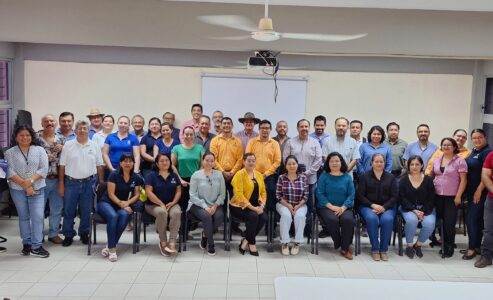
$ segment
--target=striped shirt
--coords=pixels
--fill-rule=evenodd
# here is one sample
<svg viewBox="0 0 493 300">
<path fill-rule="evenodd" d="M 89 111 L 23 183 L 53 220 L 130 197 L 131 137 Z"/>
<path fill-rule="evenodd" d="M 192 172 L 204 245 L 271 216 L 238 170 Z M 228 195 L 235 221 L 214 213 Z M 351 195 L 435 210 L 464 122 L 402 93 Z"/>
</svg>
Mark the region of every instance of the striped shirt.
<svg viewBox="0 0 493 300">
<path fill-rule="evenodd" d="M 302 174 L 298 175 L 296 179 L 292 181 L 288 178 L 287 174 L 282 174 L 279 178 L 277 183 L 276 192 L 276 196 L 278 201 L 285 200 L 291 205 L 295 205 L 299 204 L 302 200 L 306 202 L 308 201 L 309 189 L 308 181 L 306 176 Z"/>
</svg>

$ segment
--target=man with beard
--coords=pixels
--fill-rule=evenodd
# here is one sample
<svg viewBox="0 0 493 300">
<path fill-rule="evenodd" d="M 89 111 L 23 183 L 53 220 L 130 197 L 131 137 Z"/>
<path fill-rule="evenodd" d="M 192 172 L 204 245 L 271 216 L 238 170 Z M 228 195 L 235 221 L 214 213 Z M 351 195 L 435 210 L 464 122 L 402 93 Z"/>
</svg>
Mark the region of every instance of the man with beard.
<svg viewBox="0 0 493 300">
<path fill-rule="evenodd" d="M 394 122 L 390 122 L 386 127 L 387 135 L 387 139 L 383 142 L 391 148 L 392 152 L 392 174 L 395 176 L 400 176 L 405 167 L 403 157 L 405 151 L 408 145 L 407 142 L 399 138 L 399 134 L 400 128 L 399 124 Z"/>
<path fill-rule="evenodd" d="M 427 166 L 429 160 L 438 148 L 435 144 L 429 142 L 430 130 L 428 124 L 420 124 L 417 128 L 418 141 L 415 142 L 408 145 L 405 151 L 403 156 L 404 164 L 405 165 L 408 158 L 414 155 L 417 155 L 421 157 L 423 161 L 423 166 Z"/>
<path fill-rule="evenodd" d="M 321 148 L 322 148 L 324 140 L 328 138 L 330 136 L 325 132 L 326 124 L 326 119 L 323 115 L 319 115 L 314 118 L 314 125 L 315 131 L 309 135 L 311 137 L 315 139 L 319 142 Z"/>
<path fill-rule="evenodd" d="M 59 116 L 59 125 L 60 127 L 55 132 L 58 137 L 62 140 L 62 144 L 65 144 L 65 142 L 75 139 L 76 137 L 75 133 L 73 129 L 74 121 L 74 117 L 73 113 L 69 112 L 62 112 Z"/>
<path fill-rule="evenodd" d="M 203 115 L 200 118 L 200 127 L 199 131 L 195 134 L 194 143 L 195 144 L 199 144 L 203 146 L 206 152 L 209 151 L 211 141 L 216 135 L 209 132 L 210 126 L 210 120 L 209 116 Z"/>
<path fill-rule="evenodd" d="M 221 133 L 221 122 L 223 117 L 223 113 L 221 111 L 217 110 L 212 114 L 212 120 L 214 127 L 215 133 L 217 134 Z"/>
<path fill-rule="evenodd" d="M 286 121 L 282 120 L 277 122 L 275 130 L 276 130 L 277 134 L 277 136 L 273 137 L 273 140 L 277 141 L 279 144 L 281 152 L 281 164 L 278 169 L 276 173 L 280 174 L 285 171 L 284 170 L 284 157 L 282 157 L 282 154 L 284 150 L 286 143 L 289 139 L 287 135 L 288 129 L 288 125 Z"/>
</svg>

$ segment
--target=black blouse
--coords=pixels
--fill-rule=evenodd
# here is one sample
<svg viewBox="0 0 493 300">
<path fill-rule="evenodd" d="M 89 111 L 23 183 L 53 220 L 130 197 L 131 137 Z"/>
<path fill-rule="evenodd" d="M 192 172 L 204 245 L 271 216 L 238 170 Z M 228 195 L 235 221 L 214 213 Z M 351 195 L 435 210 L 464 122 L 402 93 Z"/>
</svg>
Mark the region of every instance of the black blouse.
<svg viewBox="0 0 493 300">
<path fill-rule="evenodd" d="M 394 208 L 397 202 L 398 194 L 396 180 L 392 174 L 385 172 L 382 175 L 380 179 L 377 178 L 372 169 L 363 175 L 358 186 L 358 204 L 369 207 L 373 204 L 377 204 L 382 206 L 386 209 Z"/>
<path fill-rule="evenodd" d="M 433 179 L 429 176 L 425 175 L 423 180 L 419 187 L 415 188 L 412 184 L 408 175 L 402 177 L 399 183 L 399 195 L 401 203 L 402 209 L 405 211 L 411 211 L 420 207 L 419 210 L 423 211 L 425 215 L 430 215 L 434 208 L 435 187 L 434 189 Z"/>
</svg>

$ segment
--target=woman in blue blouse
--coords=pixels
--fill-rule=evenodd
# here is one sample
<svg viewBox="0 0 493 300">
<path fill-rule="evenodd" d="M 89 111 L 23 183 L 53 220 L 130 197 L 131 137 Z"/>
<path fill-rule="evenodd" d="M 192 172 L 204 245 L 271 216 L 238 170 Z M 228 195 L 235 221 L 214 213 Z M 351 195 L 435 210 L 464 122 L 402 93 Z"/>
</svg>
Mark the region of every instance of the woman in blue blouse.
<svg viewBox="0 0 493 300">
<path fill-rule="evenodd" d="M 372 169 L 372 158 L 375 153 L 380 153 L 383 157 L 385 162 L 384 171 L 390 173 L 391 173 L 392 169 L 392 153 L 391 148 L 387 145 L 383 143 L 386 137 L 384 130 L 381 126 L 376 125 L 370 128 L 367 136 L 368 142 L 360 145 L 359 149 L 361 157 L 357 162 L 357 171 L 360 176 Z"/>
<path fill-rule="evenodd" d="M 170 124 L 166 122 L 161 125 L 161 134 L 162 138 L 157 140 L 154 146 L 153 150 L 153 154 L 154 158 L 156 158 L 158 154 L 167 154 L 171 155 L 171 151 L 175 146 L 180 144 L 180 140 L 179 139 L 175 139 L 172 137 L 173 131 Z"/>
<path fill-rule="evenodd" d="M 341 255 L 347 259 L 352 260 L 353 256 L 350 247 L 354 231 L 354 222 L 352 208 L 355 195 L 355 191 L 352 178 L 347 172 L 347 166 L 342 155 L 336 152 L 333 152 L 328 155 L 324 168 L 324 173 L 320 176 L 317 186 L 317 200 L 318 198 L 317 210 L 320 217 L 330 234 L 334 243 L 334 249 L 341 247 Z"/>
<path fill-rule="evenodd" d="M 106 220 L 107 224 L 106 229 L 107 229 L 108 245 L 101 252 L 103 256 L 108 257 L 111 262 L 117 261 L 116 246 L 130 219 L 130 216 L 133 212 L 132 206 L 139 200 L 140 188 L 143 184 L 143 179 L 133 172 L 135 161 L 132 153 L 123 153 L 120 158 L 119 168 L 108 176 L 107 190 L 101 199 L 98 204 L 98 213 Z"/>
</svg>

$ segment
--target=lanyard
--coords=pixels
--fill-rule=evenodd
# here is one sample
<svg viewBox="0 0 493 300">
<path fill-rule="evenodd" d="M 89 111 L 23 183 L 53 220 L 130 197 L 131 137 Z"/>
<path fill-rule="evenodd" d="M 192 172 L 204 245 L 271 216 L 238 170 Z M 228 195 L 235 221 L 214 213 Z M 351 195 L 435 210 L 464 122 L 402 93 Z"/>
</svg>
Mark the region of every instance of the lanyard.
<svg viewBox="0 0 493 300">
<path fill-rule="evenodd" d="M 24 153 L 18 145 L 18 147 L 22 155 L 23 156 L 27 166 L 29 163 L 28 164 L 28 159 L 29 155 L 30 147 L 28 148 L 27 155 L 24 154 Z"/>
</svg>

